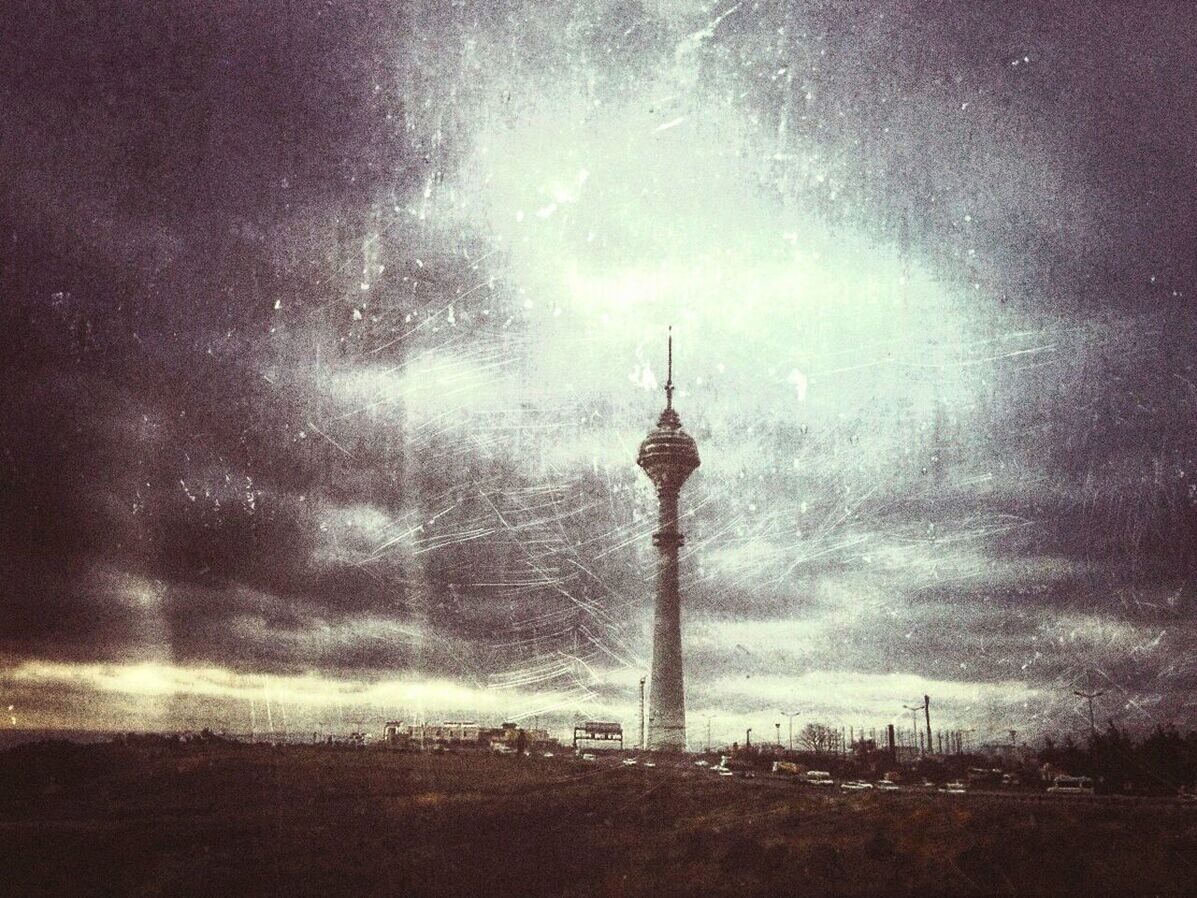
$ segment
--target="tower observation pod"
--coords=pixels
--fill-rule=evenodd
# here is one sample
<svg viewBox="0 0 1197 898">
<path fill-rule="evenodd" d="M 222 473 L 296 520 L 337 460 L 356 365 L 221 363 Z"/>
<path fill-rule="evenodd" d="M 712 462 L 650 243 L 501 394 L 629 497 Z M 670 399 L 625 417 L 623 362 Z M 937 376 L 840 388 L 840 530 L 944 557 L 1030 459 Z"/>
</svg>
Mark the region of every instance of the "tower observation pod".
<svg viewBox="0 0 1197 898">
<path fill-rule="evenodd" d="M 685 708 L 681 638 L 678 557 L 684 538 L 678 527 L 679 492 L 690 475 L 700 464 L 696 443 L 682 428 L 680 417 L 672 406 L 672 337 L 670 333 L 668 344 L 668 374 L 665 386 L 666 404 L 655 427 L 640 444 L 637 461 L 655 485 L 659 504 L 659 528 L 652 536 L 659 553 L 648 727 L 648 749 L 661 751 L 684 751 L 686 747 L 685 728 Z"/>
</svg>

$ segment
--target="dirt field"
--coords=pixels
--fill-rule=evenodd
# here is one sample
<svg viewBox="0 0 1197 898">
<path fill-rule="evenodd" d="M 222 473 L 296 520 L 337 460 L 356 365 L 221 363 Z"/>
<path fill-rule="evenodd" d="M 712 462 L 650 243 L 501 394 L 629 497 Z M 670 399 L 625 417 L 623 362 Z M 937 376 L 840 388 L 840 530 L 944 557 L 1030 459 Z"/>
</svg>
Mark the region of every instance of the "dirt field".
<svg viewBox="0 0 1197 898">
<path fill-rule="evenodd" d="M 0 892 L 7 895 L 287 895 L 521 896 L 1110 895 L 1193 894 L 1197 887 L 1197 811 L 1181 807 L 1060 804 L 1018 806 L 947 796 L 841 795 L 793 785 L 724 779 L 694 771 L 553 759 L 258 746 L 26 746 L 0 753 Z"/>
</svg>

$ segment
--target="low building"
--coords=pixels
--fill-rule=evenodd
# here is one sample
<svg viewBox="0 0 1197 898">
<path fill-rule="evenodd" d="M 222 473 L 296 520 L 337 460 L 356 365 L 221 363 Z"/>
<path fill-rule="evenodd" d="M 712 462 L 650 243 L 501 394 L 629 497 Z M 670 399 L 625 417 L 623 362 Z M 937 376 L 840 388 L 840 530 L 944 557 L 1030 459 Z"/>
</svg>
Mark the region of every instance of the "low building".
<svg viewBox="0 0 1197 898">
<path fill-rule="evenodd" d="M 445 748 L 505 748 L 513 751 L 521 747 L 528 750 L 557 744 L 546 729 L 525 729 L 507 721 L 497 728 L 485 727 L 474 721 L 450 721 L 420 724 L 390 721 L 385 724 L 383 735 L 384 743 L 393 747 L 418 749 Z"/>
<path fill-rule="evenodd" d="M 484 731 L 484 735 L 493 749 L 499 746 L 513 749 L 517 748 L 522 738 L 525 749 L 530 750 L 537 747 L 555 744 L 556 740 L 551 737 L 547 730 L 539 729 L 525 729 L 512 722 L 504 722 L 499 728 L 495 728 Z"/>
<path fill-rule="evenodd" d="M 401 721 L 389 721 L 384 728 L 384 742 L 389 745 L 403 747 L 464 746 L 480 744 L 484 732 L 478 723 L 470 721 L 445 721 L 438 723 L 408 724 Z"/>
<path fill-rule="evenodd" d="M 1031 759 L 1033 752 L 1026 744 L 1018 745 L 1007 743 L 990 743 L 979 746 L 976 753 L 1007 765 L 1014 765 L 1027 763 Z"/>
<path fill-rule="evenodd" d="M 410 728 L 400 721 L 389 721 L 384 725 L 383 740 L 384 744 L 396 747 L 406 748 L 410 740 Z"/>
<path fill-rule="evenodd" d="M 449 743 L 462 744 L 479 743 L 482 733 L 482 729 L 478 723 L 471 721 L 445 721 L 440 724 L 431 727 L 427 739 Z"/>
</svg>

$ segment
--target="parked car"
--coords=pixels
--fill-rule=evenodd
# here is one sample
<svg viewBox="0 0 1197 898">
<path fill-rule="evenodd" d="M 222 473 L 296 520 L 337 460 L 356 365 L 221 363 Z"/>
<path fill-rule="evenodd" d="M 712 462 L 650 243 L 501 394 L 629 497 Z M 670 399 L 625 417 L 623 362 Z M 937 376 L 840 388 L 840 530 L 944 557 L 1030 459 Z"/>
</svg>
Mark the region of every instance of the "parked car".
<svg viewBox="0 0 1197 898">
<path fill-rule="evenodd" d="M 887 780 L 883 780 L 876 783 L 875 787 L 878 791 L 889 792 L 896 792 L 901 791 L 900 785 Z"/>
<path fill-rule="evenodd" d="M 694 762 L 695 766 L 700 767 L 704 767 L 704 768 L 709 766 L 709 762 L 704 759 L 701 759 Z"/>
<path fill-rule="evenodd" d="M 805 782 L 811 785 L 830 787 L 836 785 L 829 772 L 823 771 L 811 770 L 806 773 Z"/>
<path fill-rule="evenodd" d="M 1069 794 L 1094 794 L 1093 779 L 1083 776 L 1068 776 L 1062 775 L 1055 777 L 1052 784 L 1046 791 L 1050 793 Z"/>
<path fill-rule="evenodd" d="M 967 786 L 964 782 L 958 781 L 953 781 L 945 784 L 939 791 L 954 794 L 962 794 L 967 792 Z"/>
<path fill-rule="evenodd" d="M 654 768 L 657 766 L 655 762 L 650 760 L 646 760 L 648 761 L 643 762 L 643 766 L 649 768 Z"/>
<path fill-rule="evenodd" d="M 626 766 L 634 766 L 638 764 L 638 758 L 624 758 L 621 763 Z"/>
<path fill-rule="evenodd" d="M 596 761 L 596 756 L 592 753 L 585 753 L 580 756 L 583 761 Z"/>
<path fill-rule="evenodd" d="M 872 783 L 860 781 L 846 781 L 840 784 L 841 791 L 864 791 L 873 790 L 874 786 Z"/>
</svg>

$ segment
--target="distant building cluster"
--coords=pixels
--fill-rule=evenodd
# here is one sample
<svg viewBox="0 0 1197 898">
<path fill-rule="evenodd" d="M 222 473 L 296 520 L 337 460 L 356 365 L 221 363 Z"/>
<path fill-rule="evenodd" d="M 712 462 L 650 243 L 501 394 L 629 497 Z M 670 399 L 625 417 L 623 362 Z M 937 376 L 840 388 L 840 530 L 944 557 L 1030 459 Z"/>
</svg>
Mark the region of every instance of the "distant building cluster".
<svg viewBox="0 0 1197 898">
<path fill-rule="evenodd" d="M 472 721 L 444 721 L 437 723 L 408 723 L 401 721 L 388 721 L 384 727 L 383 743 L 397 748 L 419 750 L 454 748 L 491 750 L 502 753 L 546 748 L 558 744 L 546 729 L 525 728 L 511 722 L 505 722 L 497 727 L 486 727 Z"/>
</svg>

